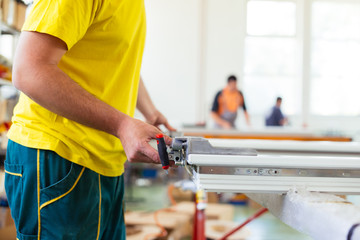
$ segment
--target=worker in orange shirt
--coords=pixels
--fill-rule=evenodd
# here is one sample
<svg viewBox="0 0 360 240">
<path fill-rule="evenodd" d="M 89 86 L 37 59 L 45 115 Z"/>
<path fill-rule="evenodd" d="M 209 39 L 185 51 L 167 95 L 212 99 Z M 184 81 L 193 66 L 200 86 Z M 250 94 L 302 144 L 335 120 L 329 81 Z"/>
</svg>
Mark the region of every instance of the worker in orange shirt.
<svg viewBox="0 0 360 240">
<path fill-rule="evenodd" d="M 217 128 L 231 129 L 235 127 L 235 122 L 237 115 L 238 108 L 242 108 L 244 112 L 246 122 L 250 127 L 250 119 L 246 107 L 244 97 L 241 91 L 237 87 L 237 80 L 236 76 L 232 75 L 228 77 L 228 78 L 226 87 L 222 90 L 217 93 L 213 103 L 211 115 L 215 123 Z"/>
</svg>

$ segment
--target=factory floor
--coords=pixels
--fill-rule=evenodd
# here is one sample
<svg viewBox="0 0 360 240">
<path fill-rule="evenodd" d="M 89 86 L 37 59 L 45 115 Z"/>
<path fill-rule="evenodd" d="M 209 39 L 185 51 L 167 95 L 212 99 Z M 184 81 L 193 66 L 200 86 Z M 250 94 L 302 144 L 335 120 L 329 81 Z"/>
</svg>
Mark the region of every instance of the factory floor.
<svg viewBox="0 0 360 240">
<path fill-rule="evenodd" d="M 143 186 L 138 186 L 135 184 L 126 187 L 126 211 L 154 211 L 171 205 L 167 193 L 167 185 L 157 183 Z M 250 230 L 251 234 L 246 240 L 308 240 L 313 239 L 308 236 L 298 232 L 280 221 L 270 213 L 265 213 L 265 214 L 256 219 L 248 224 L 247 227 Z M 253 214 L 258 210 L 248 205 L 235 205 L 235 212 L 233 221 L 240 224 Z M 186 240 L 192 238 L 185 238 Z"/>
</svg>

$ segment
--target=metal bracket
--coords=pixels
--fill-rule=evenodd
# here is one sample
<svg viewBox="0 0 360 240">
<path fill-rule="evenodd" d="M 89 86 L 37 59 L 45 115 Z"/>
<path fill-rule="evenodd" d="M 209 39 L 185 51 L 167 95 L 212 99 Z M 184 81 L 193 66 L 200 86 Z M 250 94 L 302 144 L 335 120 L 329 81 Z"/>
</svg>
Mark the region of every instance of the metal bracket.
<svg viewBox="0 0 360 240">
<path fill-rule="evenodd" d="M 176 165 L 184 166 L 187 162 L 189 154 L 199 154 L 222 155 L 227 155 L 248 156 L 257 156 L 257 151 L 252 149 L 246 148 L 241 148 L 219 147 L 213 147 L 207 139 L 194 137 L 195 138 L 187 137 L 177 137 L 173 139 L 172 146 L 168 148 L 169 159 L 174 161 Z"/>
</svg>

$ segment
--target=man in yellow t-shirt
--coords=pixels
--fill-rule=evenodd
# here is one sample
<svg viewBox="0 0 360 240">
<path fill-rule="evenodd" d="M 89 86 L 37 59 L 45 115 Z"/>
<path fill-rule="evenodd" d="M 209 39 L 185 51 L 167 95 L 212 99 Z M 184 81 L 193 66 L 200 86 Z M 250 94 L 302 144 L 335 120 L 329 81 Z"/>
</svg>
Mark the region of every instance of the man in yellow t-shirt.
<svg viewBox="0 0 360 240">
<path fill-rule="evenodd" d="M 13 83 L 22 92 L 19 102 L 14 111 L 13 124 L 9 132 L 9 142 L 7 156 L 5 163 L 6 177 L 6 190 L 12 215 L 15 221 L 18 239 L 125 239 L 125 227 L 123 219 L 123 181 L 124 163 L 127 159 L 132 162 L 161 163 L 157 151 L 147 143 L 161 132 L 156 126 L 162 124 L 170 130 L 174 130 L 168 123 L 166 119 L 154 106 L 140 77 L 140 70 L 145 38 L 146 26 L 144 0 L 36 0 L 22 30 L 15 57 L 13 69 Z M 148 123 L 132 118 L 136 107 L 142 112 Z M 171 139 L 165 136 L 165 141 L 169 144 Z"/>
</svg>

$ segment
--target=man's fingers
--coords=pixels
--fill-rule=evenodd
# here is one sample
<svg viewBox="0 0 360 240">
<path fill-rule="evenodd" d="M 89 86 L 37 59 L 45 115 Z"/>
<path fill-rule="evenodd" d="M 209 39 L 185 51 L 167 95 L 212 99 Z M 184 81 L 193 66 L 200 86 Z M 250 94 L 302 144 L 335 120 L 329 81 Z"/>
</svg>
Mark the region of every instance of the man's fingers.
<svg viewBox="0 0 360 240">
<path fill-rule="evenodd" d="M 164 124 L 165 127 L 170 131 L 175 131 L 177 130 L 173 127 L 166 121 Z"/>
<path fill-rule="evenodd" d="M 150 159 L 152 163 L 160 163 L 160 159 L 158 151 L 156 150 L 147 143 L 141 148 L 141 154 L 145 155 L 146 156 Z"/>
<path fill-rule="evenodd" d="M 170 136 L 164 135 L 164 138 L 166 145 L 170 146 L 172 143 L 172 138 L 168 137 Z"/>
</svg>

